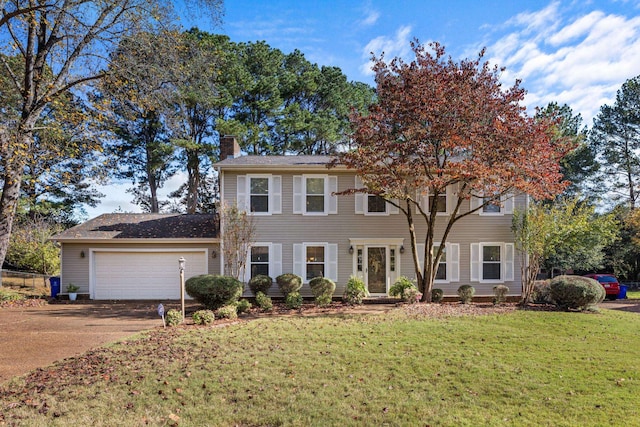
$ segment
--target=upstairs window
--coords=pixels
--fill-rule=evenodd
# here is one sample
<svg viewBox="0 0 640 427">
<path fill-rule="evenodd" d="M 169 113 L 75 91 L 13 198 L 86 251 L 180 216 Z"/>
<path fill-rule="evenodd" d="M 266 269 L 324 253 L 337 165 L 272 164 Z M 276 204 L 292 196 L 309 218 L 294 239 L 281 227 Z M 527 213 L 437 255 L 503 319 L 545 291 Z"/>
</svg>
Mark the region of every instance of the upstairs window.
<svg viewBox="0 0 640 427">
<path fill-rule="evenodd" d="M 249 177 L 250 199 L 250 212 L 259 213 L 269 213 L 269 179 L 261 177 Z"/>
<path fill-rule="evenodd" d="M 239 175 L 237 178 L 237 200 L 238 208 L 252 215 L 263 215 L 280 214 L 282 210 L 281 205 L 281 176 L 265 174 L 263 175 Z"/>
<path fill-rule="evenodd" d="M 326 175 L 304 175 L 293 177 L 293 213 L 307 215 L 320 215 L 337 214 L 337 196 L 333 193 L 337 192 L 337 177 Z"/>
</svg>

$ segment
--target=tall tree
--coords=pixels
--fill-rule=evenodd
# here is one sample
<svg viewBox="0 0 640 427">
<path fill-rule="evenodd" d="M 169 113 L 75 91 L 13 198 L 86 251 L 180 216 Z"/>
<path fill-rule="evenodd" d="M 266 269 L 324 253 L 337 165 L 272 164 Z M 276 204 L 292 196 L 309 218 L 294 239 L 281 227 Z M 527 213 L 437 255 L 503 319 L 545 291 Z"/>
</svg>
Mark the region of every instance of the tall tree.
<svg viewBox="0 0 640 427">
<path fill-rule="evenodd" d="M 500 69 L 481 62 L 484 51 L 476 59 L 457 62 L 445 57 L 445 48 L 436 43 L 430 44 L 431 49 L 415 41 L 411 45 L 416 58 L 410 64 L 397 57 L 387 63 L 383 57 L 373 58 L 378 100 L 367 113 L 354 115 L 354 149 L 338 156 L 334 162 L 356 170 L 365 187 L 349 189 L 343 193 L 365 192 L 378 195 L 399 208 L 407 220 L 416 277 L 424 300 L 429 300 L 440 260 L 451 230 L 459 220 L 489 204 L 499 204 L 501 199 L 520 193 L 529 194 L 540 199 L 551 197 L 563 190 L 559 161 L 571 147 L 552 140 L 552 121 L 528 117 L 520 103 L 525 95 L 518 83 L 504 91 L 500 83 Z M 453 210 L 447 217 L 437 217 L 437 209 L 425 210 L 420 202 L 427 194 L 436 198 L 451 186 L 455 188 Z M 422 270 L 418 253 L 416 221 L 422 221 L 426 226 L 426 232 L 422 239 L 426 247 Z M 474 197 L 480 202 L 468 210 L 461 209 L 463 202 Z M 436 224 L 440 219 L 446 222 L 442 235 L 435 236 Z M 434 242 L 441 242 L 434 252 Z"/>
<path fill-rule="evenodd" d="M 2 194 L 0 198 L 0 265 L 5 259 L 22 183 L 26 156 L 32 149 L 36 124 L 49 104 L 68 92 L 104 77 L 105 61 L 104 55 L 114 48 L 122 37 L 136 32 L 151 22 L 156 23 L 163 20 L 165 4 L 154 0 L 112 0 L 71 2 L 60 0 L 36 2 L 32 0 L 0 1 L 0 27 L 3 31 L 3 43 L 0 48 L 0 65 L 10 74 L 10 90 L 18 94 L 14 108 L 18 113 L 17 117 L 3 118 L 0 128 L 0 158 L 2 174 Z M 20 72 L 15 73 L 7 57 L 18 56 Z M 199 4 L 211 5 L 214 10 L 219 8 L 220 0 L 199 0 Z"/>
<path fill-rule="evenodd" d="M 618 91 L 614 105 L 604 105 L 595 119 L 590 135 L 590 142 L 601 165 L 601 171 L 599 183 L 602 187 L 613 195 L 613 200 L 623 202 L 633 210 L 636 206 L 639 197 L 640 173 L 640 75 L 626 81 Z"/>
</svg>

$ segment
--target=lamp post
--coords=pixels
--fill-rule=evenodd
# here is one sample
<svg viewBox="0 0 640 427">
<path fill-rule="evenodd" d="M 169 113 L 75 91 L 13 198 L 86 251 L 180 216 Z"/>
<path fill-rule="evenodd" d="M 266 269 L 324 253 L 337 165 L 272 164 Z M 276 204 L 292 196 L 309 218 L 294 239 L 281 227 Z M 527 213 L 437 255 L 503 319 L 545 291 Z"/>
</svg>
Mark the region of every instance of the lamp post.
<svg viewBox="0 0 640 427">
<path fill-rule="evenodd" d="M 180 284 L 181 310 L 182 308 L 182 320 L 184 323 L 185 315 L 185 302 L 184 298 L 185 288 L 184 273 L 185 265 L 185 261 L 184 257 L 180 257 L 178 261 L 179 262 Z"/>
</svg>

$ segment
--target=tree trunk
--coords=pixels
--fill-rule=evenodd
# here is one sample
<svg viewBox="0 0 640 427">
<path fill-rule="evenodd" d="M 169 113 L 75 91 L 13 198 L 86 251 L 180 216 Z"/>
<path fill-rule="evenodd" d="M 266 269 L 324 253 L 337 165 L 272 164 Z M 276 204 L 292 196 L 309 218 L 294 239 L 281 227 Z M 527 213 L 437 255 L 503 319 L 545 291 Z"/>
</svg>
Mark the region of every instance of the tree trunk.
<svg viewBox="0 0 640 427">
<path fill-rule="evenodd" d="M 4 182 L 2 194 L 0 197 L 0 266 L 3 265 L 8 249 L 12 227 L 20 194 L 20 188 L 22 179 L 22 175 L 20 172 L 20 168 L 10 167 L 7 161 L 4 177 Z"/>
<path fill-rule="evenodd" d="M 196 213 L 198 204 L 199 177 L 199 156 L 197 150 L 187 150 L 187 169 L 188 175 L 187 198 L 187 213 L 192 214 Z"/>
</svg>

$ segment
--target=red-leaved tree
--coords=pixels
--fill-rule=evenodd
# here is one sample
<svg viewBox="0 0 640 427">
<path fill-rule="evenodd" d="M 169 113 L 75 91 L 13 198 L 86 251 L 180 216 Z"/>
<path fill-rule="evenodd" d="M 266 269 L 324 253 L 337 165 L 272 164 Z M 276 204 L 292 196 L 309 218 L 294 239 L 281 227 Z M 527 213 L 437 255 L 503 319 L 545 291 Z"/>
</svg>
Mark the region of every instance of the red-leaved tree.
<svg viewBox="0 0 640 427">
<path fill-rule="evenodd" d="M 503 90 L 500 81 L 500 69 L 482 61 L 484 50 L 473 60 L 454 61 L 445 55 L 445 48 L 436 42 L 425 46 L 415 40 L 411 45 L 416 58 L 409 64 L 398 57 L 386 63 L 383 56 L 373 58 L 378 100 L 366 114 L 353 114 L 352 123 L 354 128 L 353 149 L 338 156 L 333 162 L 355 170 L 362 179 L 363 187 L 351 189 L 341 194 L 361 192 L 378 195 L 399 208 L 407 220 L 418 287 L 423 294 L 423 301 L 429 301 L 438 266 L 448 238 L 455 224 L 464 217 L 481 209 L 488 204 L 499 204 L 506 197 L 524 193 L 539 199 L 548 198 L 562 191 L 564 187 L 558 161 L 573 147 L 553 137 L 554 122 L 548 118 L 535 119 L 527 115 L 521 103 L 525 93 L 517 81 L 512 88 Z M 452 210 L 448 216 L 437 216 L 437 209 L 426 210 L 420 200 L 427 195 L 435 200 L 446 192 L 447 187 L 454 188 Z M 417 246 L 416 223 L 426 221 L 426 236 L 420 236 L 426 248 L 433 248 L 434 242 L 440 242 L 436 251 L 426 249 L 421 269 Z M 481 197 L 471 209 L 461 210 L 462 203 L 474 197 Z M 442 235 L 435 236 L 436 221 L 446 221 Z"/>
</svg>

